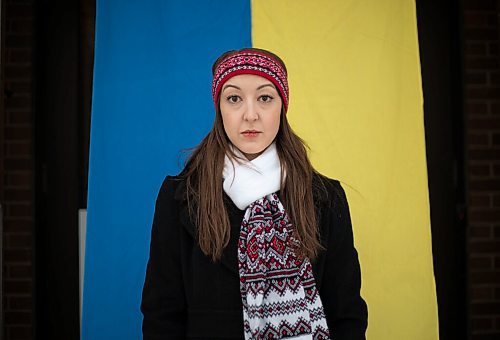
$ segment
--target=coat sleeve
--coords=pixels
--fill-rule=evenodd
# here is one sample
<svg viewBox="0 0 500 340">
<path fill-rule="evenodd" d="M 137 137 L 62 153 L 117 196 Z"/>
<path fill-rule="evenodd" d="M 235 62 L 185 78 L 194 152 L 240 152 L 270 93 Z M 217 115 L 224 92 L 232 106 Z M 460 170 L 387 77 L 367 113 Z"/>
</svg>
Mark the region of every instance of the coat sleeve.
<svg viewBox="0 0 500 340">
<path fill-rule="evenodd" d="M 182 280 L 182 274 L 180 258 L 180 230 L 176 215 L 176 202 L 174 198 L 176 183 L 167 177 L 163 183 L 157 198 L 151 233 L 150 253 L 146 271 L 146 275 L 142 295 L 141 310 L 144 316 L 142 327 L 144 340 L 171 339 L 179 339 L 184 338 L 185 332 L 186 308 L 185 295 Z"/>
<path fill-rule="evenodd" d="M 365 339 L 365 333 L 367 326 L 367 306 L 360 294 L 361 280 L 360 266 L 357 252 L 354 246 L 350 214 L 345 192 L 338 181 L 332 181 L 333 187 L 330 191 L 331 195 L 328 214 L 329 226 L 329 234 L 326 255 L 325 269 L 320 293 L 332 338 L 338 340 L 352 340 Z"/>
</svg>

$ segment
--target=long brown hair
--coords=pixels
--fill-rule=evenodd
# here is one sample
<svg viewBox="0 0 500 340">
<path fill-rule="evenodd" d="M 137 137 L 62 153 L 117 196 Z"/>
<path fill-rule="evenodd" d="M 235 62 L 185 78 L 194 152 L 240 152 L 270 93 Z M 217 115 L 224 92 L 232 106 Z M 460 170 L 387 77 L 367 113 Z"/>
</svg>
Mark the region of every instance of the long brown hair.
<svg viewBox="0 0 500 340">
<path fill-rule="evenodd" d="M 215 261 L 220 259 L 223 249 L 228 243 L 230 236 L 230 223 L 224 200 L 222 181 L 225 153 L 231 153 L 230 142 L 225 132 L 221 114 L 217 108 L 213 127 L 209 133 L 194 150 L 188 160 L 181 176 L 186 182 L 187 200 L 190 216 L 198 229 L 198 240 L 201 250 Z M 295 235 L 300 241 L 299 255 L 314 259 L 322 247 L 319 241 L 317 229 L 317 219 L 313 196 L 313 175 L 315 171 L 310 163 L 304 141 L 294 133 L 286 118 L 286 114 L 282 110 L 279 129 L 275 140 L 278 154 L 281 164 L 283 176 L 280 191 L 280 197 L 295 229 Z M 259 49 L 254 49 L 272 56 L 280 62 L 286 71 L 286 68 L 282 60 L 271 52 Z M 219 57 L 213 65 L 212 72 L 223 58 L 234 51 L 228 51 Z"/>
</svg>

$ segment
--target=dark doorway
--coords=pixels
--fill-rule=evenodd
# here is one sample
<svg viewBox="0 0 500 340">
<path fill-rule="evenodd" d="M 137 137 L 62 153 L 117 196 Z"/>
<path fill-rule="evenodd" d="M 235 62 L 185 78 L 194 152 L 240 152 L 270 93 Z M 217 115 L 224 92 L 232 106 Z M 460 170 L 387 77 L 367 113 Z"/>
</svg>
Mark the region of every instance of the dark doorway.
<svg viewBox="0 0 500 340">
<path fill-rule="evenodd" d="M 95 1 L 84 0 L 76 1 L 58 1 L 42 0 L 36 2 L 35 91 L 35 99 L 36 214 L 36 265 L 36 339 L 78 339 L 80 335 L 78 228 L 78 210 L 86 207 L 88 151 L 93 55 Z"/>
<path fill-rule="evenodd" d="M 464 139 L 464 122 L 462 83 L 462 38 L 461 7 L 460 2 L 450 1 L 416 1 L 424 100 L 425 131 L 432 234 L 434 266 L 439 312 L 440 340 L 465 339 L 467 335 L 466 265 L 466 235 Z"/>
</svg>

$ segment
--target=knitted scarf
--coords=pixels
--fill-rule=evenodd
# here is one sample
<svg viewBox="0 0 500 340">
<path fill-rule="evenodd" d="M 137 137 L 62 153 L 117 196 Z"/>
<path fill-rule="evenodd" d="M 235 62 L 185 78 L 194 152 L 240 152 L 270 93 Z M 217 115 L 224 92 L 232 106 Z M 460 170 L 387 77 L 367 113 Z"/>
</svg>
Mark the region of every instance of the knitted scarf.
<svg viewBox="0 0 500 340">
<path fill-rule="evenodd" d="M 321 300 L 315 284 L 311 264 L 308 258 L 299 259 L 294 252 L 299 241 L 292 236 L 293 226 L 285 210 L 276 193 L 280 188 L 280 163 L 274 142 L 263 153 L 253 160 L 240 164 L 226 156 L 224 170 L 224 190 L 240 210 L 246 209 L 240 230 L 238 249 L 240 289 L 243 306 L 245 339 L 330 339 L 329 332 Z"/>
</svg>

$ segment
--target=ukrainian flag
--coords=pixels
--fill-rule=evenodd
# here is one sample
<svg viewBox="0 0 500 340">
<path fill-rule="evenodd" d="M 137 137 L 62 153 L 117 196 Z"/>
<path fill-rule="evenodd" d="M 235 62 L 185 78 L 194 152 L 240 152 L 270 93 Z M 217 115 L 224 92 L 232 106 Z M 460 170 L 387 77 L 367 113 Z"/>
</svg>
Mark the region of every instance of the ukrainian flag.
<svg viewBox="0 0 500 340">
<path fill-rule="evenodd" d="M 156 195 L 165 174 L 177 174 L 182 166 L 181 150 L 195 146 L 211 128 L 214 116 L 211 94 L 211 64 L 223 51 L 250 46 L 271 50 L 283 58 L 289 71 L 290 95 L 289 119 L 293 127 L 310 146 L 312 163 L 321 172 L 341 181 L 349 200 L 356 244 L 362 269 L 362 294 L 369 307 L 368 339 L 438 339 L 438 323 L 435 284 L 433 276 L 422 93 L 415 2 L 408 0 L 218 0 L 208 1 L 186 0 L 97 0 L 94 84 L 92 117 L 82 338 L 87 340 L 106 339 L 140 339 L 142 317 L 139 309 L 149 247 L 150 231 Z"/>
</svg>

